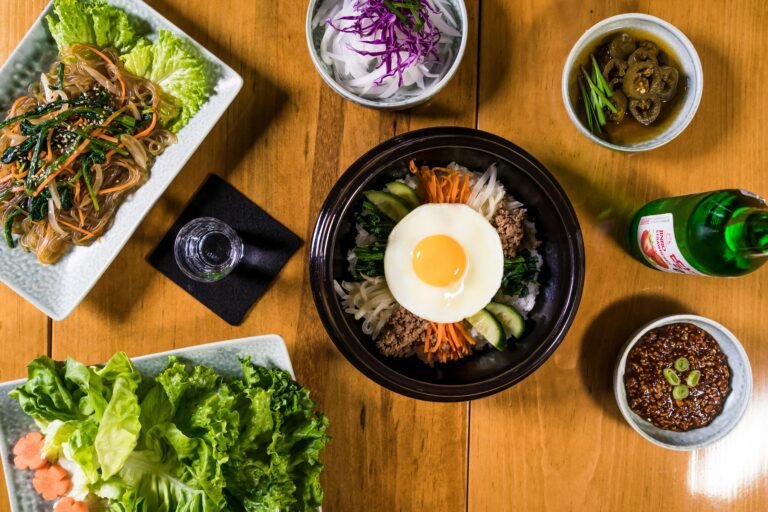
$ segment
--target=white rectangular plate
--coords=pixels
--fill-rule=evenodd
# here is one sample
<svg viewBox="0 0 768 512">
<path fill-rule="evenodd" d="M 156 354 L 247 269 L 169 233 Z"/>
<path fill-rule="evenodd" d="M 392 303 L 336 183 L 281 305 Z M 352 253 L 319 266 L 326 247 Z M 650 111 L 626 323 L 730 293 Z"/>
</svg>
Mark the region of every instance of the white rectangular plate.
<svg viewBox="0 0 768 512">
<path fill-rule="evenodd" d="M 132 359 L 139 371 L 145 376 L 157 376 L 165 367 L 169 356 L 175 356 L 185 362 L 195 365 L 204 365 L 213 369 L 222 376 L 238 376 L 242 374 L 238 358 L 249 357 L 255 365 L 283 369 L 294 375 L 288 352 L 282 338 L 276 335 L 264 335 L 185 348 L 139 357 Z M 8 397 L 8 393 L 24 383 L 26 379 L 0 384 L 0 449 L 12 512 L 38 512 L 52 509 L 51 502 L 44 502 L 32 487 L 32 471 L 17 471 L 13 466 L 12 447 L 18 438 L 36 428 L 33 420 L 22 411 L 17 401 Z"/>
<path fill-rule="evenodd" d="M 169 30 L 190 41 L 219 72 L 214 91 L 210 99 L 178 135 L 178 143 L 169 147 L 156 161 L 150 170 L 150 179 L 123 202 L 118 209 L 114 221 L 101 238 L 91 246 L 70 248 L 64 257 L 54 265 L 43 265 L 37 262 L 36 256 L 19 248 L 11 249 L 1 240 L 0 247 L 0 280 L 56 321 L 65 319 L 85 297 L 122 249 L 146 215 L 194 153 L 237 95 L 243 84 L 242 78 L 232 69 L 141 0 L 107 0 L 112 4 L 148 23 L 153 32 L 150 39 L 161 29 Z M 44 18 L 53 8 L 50 3 L 0 70 L 0 106 L 6 107 L 48 68 L 57 55 L 56 46 L 49 34 Z"/>
</svg>

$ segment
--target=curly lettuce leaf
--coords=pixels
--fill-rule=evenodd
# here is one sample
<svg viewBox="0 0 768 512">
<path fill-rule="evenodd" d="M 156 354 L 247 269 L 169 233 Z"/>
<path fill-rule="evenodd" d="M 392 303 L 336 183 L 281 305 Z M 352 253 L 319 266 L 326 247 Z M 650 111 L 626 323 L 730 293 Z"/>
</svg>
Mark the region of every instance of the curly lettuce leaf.
<svg viewBox="0 0 768 512">
<path fill-rule="evenodd" d="M 135 47 L 143 39 L 137 27 L 123 10 L 116 8 L 101 0 L 55 0 L 54 5 L 54 14 L 47 17 L 49 30 L 60 50 L 77 43 L 94 45 L 103 48 L 113 48 L 122 53 L 126 53 Z"/>
<path fill-rule="evenodd" d="M 231 385 L 240 391 L 241 398 L 249 404 L 243 410 L 243 424 L 247 425 L 230 454 L 230 459 L 224 467 L 230 507 L 251 512 L 264 512 L 277 510 L 312 511 L 321 505 L 323 494 L 319 478 L 323 466 L 319 460 L 320 452 L 330 439 L 327 434 L 328 420 L 323 414 L 315 412 L 316 404 L 310 397 L 308 391 L 292 380 L 289 374 L 281 370 L 257 367 L 246 359 L 241 361 L 245 379 L 236 381 Z"/>
<path fill-rule="evenodd" d="M 157 42 L 153 44 L 142 44 L 121 58 L 127 71 L 137 76 L 143 77 L 160 86 L 165 93 L 173 98 L 172 102 L 166 101 L 166 108 L 161 111 L 161 120 L 166 128 L 177 133 L 199 111 L 210 95 L 213 73 L 209 65 L 189 43 L 167 31 L 161 29 Z M 167 118 L 173 111 L 174 105 L 181 109 L 174 118 Z"/>
</svg>

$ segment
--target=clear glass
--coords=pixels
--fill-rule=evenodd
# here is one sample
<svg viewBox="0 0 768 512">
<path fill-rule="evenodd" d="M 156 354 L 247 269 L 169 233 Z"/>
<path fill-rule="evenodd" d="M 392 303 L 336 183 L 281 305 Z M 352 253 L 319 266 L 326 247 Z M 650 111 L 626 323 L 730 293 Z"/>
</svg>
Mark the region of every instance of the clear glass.
<svg viewBox="0 0 768 512">
<path fill-rule="evenodd" d="M 218 219 L 210 217 L 202 217 L 193 220 L 182 227 L 175 240 L 174 253 L 177 264 L 184 274 L 191 279 L 201 282 L 216 282 L 226 277 L 241 262 L 244 246 L 242 240 L 234 230 L 227 224 Z"/>
</svg>

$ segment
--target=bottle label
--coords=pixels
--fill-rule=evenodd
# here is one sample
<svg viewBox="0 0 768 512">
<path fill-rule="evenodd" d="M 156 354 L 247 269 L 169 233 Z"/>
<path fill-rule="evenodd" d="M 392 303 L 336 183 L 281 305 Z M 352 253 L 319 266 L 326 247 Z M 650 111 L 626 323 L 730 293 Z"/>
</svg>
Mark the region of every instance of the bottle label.
<svg viewBox="0 0 768 512">
<path fill-rule="evenodd" d="M 673 217 L 672 213 L 643 216 L 638 224 L 637 241 L 646 261 L 652 266 L 658 270 L 666 272 L 695 275 L 705 275 L 692 267 L 683 255 L 679 248 L 675 237 Z"/>
</svg>

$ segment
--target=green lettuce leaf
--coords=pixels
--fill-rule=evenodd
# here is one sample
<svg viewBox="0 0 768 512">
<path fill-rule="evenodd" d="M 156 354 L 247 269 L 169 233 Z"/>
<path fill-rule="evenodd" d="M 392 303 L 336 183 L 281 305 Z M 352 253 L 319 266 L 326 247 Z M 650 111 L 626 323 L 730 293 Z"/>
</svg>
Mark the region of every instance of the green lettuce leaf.
<svg viewBox="0 0 768 512">
<path fill-rule="evenodd" d="M 88 484 L 96 484 L 101 478 L 99 471 L 99 462 L 96 447 L 96 440 L 99 429 L 98 425 L 92 421 L 85 421 L 78 424 L 63 446 L 64 455 L 79 465 L 86 477 Z"/>
<path fill-rule="evenodd" d="M 65 379 L 65 364 L 56 362 L 47 356 L 41 356 L 28 364 L 28 379 L 26 383 L 11 392 L 9 396 L 17 400 L 25 413 L 34 419 L 45 433 L 47 424 L 55 420 L 66 421 L 84 419 L 88 416 L 81 412 L 79 405 L 82 394 L 77 386 L 67 386 Z"/>
<path fill-rule="evenodd" d="M 289 374 L 281 370 L 256 367 L 247 359 L 241 361 L 245 378 L 232 384 L 249 405 L 243 410 L 242 424 L 246 426 L 230 454 L 230 459 L 224 466 L 230 508 L 253 512 L 263 512 L 279 510 L 312 511 L 321 505 L 323 494 L 319 479 L 322 468 L 319 458 L 320 452 L 330 439 L 327 434 L 328 420 L 323 414 L 315 412 L 316 404 L 310 397 L 308 391 L 292 380 Z"/>
<path fill-rule="evenodd" d="M 143 40 L 136 26 L 123 10 L 116 8 L 101 0 L 55 0 L 54 5 L 54 14 L 47 17 L 49 30 L 60 50 L 76 43 L 81 43 L 93 45 L 103 48 L 113 48 L 122 53 L 128 52 Z"/>
<path fill-rule="evenodd" d="M 108 391 L 105 387 L 101 377 L 92 369 L 72 359 L 67 359 L 64 363 L 64 376 L 65 380 L 75 385 L 82 394 L 77 407 L 82 415 L 87 416 L 95 415 L 97 420 L 100 420 L 108 404 Z"/>
<path fill-rule="evenodd" d="M 141 507 L 125 510 L 145 510 L 155 512 L 218 512 L 223 510 L 224 504 L 223 494 L 224 482 L 218 471 L 218 465 L 214 457 L 212 448 L 202 440 L 186 436 L 171 423 L 157 424 L 146 433 L 147 449 L 133 452 L 121 469 L 119 475 L 121 479 L 127 486 L 135 491 L 135 497 L 142 500 Z"/>
<path fill-rule="evenodd" d="M 50 460 L 57 460 L 63 457 L 77 463 L 82 470 L 88 484 L 95 484 L 100 480 L 99 465 L 95 447 L 95 438 L 98 431 L 98 425 L 92 420 L 62 422 L 58 420 L 50 423 L 43 447 L 43 455 Z"/>
<path fill-rule="evenodd" d="M 44 449 L 46 455 L 72 465 L 82 488 L 106 500 L 108 510 L 115 512 L 219 512 L 224 510 L 246 512 L 313 512 L 322 502 L 320 453 L 329 440 L 327 418 L 318 411 L 308 392 L 282 370 L 256 367 L 247 359 L 241 361 L 243 377 L 226 379 L 204 366 L 189 367 L 172 356 L 162 374 L 142 386 L 142 377 L 124 353 L 118 353 L 103 367 L 88 367 L 71 360 L 59 363 L 44 357 L 29 363 L 29 381 L 12 392 L 27 413 L 46 426 L 47 434 Z"/>
<path fill-rule="evenodd" d="M 141 428 L 139 419 L 140 409 L 136 391 L 137 383 L 125 376 L 118 376 L 115 381 L 112 396 L 101 420 L 95 439 L 95 446 L 104 479 L 110 478 L 118 472 L 136 446 Z"/>
<path fill-rule="evenodd" d="M 161 120 L 166 128 L 176 132 L 188 123 L 192 116 L 196 114 L 207 100 L 211 92 L 214 73 L 208 64 L 189 43 L 167 31 L 161 30 L 157 42 L 151 45 L 145 44 L 138 45 L 133 51 L 121 57 L 127 71 L 137 76 L 143 77 L 160 86 L 172 99 L 165 98 L 165 105 L 161 112 Z M 169 118 L 174 112 L 174 106 L 181 109 L 175 117 Z"/>
</svg>

